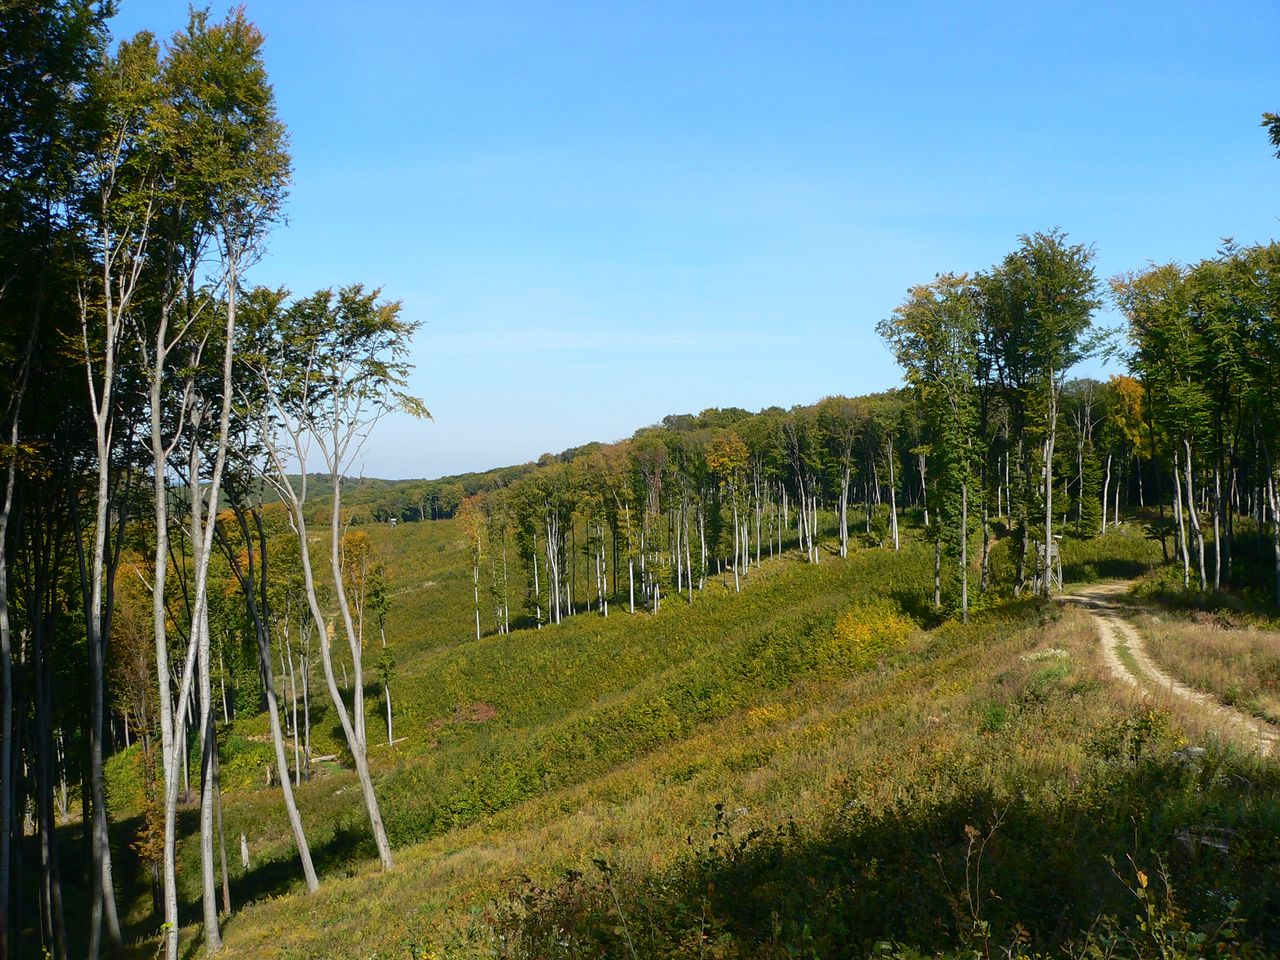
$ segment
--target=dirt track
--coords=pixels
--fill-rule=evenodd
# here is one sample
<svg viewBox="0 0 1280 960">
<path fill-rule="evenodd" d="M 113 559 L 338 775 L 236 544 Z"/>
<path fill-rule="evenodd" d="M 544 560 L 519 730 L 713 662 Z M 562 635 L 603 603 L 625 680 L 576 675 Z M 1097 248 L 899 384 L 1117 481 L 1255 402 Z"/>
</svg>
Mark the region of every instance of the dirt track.
<svg viewBox="0 0 1280 960">
<path fill-rule="evenodd" d="M 1118 600 L 1131 587 L 1127 582 L 1082 588 L 1062 597 L 1064 601 L 1076 604 L 1089 610 L 1097 627 L 1102 646 L 1103 657 L 1113 675 L 1121 682 L 1134 687 L 1148 698 L 1169 700 L 1178 699 L 1194 706 L 1213 721 L 1225 735 L 1268 756 L 1280 751 L 1280 730 L 1254 717 L 1224 705 L 1208 694 L 1190 687 L 1171 677 L 1150 659 L 1141 636 L 1123 616 Z"/>
</svg>

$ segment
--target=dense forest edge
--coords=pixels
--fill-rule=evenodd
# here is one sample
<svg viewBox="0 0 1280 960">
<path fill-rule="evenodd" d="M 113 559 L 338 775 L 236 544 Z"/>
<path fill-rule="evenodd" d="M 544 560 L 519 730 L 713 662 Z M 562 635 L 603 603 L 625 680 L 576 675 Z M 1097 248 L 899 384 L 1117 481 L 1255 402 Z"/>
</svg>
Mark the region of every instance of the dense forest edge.
<svg viewBox="0 0 1280 960">
<path fill-rule="evenodd" d="M 1280 798 L 1275 765 L 1188 708 L 1136 696 L 1103 670 L 1089 615 L 1055 600 L 1073 582 L 1132 580 L 1136 621 L 1169 671 L 1266 723 L 1279 718 L 1280 496 L 1280 244 L 1223 244 L 1202 260 L 1098 278 L 1095 251 L 1056 228 L 1024 234 L 997 264 L 920 283 L 877 326 L 904 375 L 900 388 L 792 407 L 676 414 L 621 441 L 586 444 L 530 463 L 424 482 L 358 479 L 362 448 L 389 412 L 428 418 L 428 402 L 407 392 L 415 319 L 382 291 L 351 282 L 305 294 L 246 282 L 284 214 L 292 161 L 262 57 L 263 36 L 240 8 L 220 19 L 197 9 L 174 37 L 109 41 L 109 5 L 66 0 L 0 5 L 0 411 L 0 956 L 330 956 L 349 950 L 398 957 L 1270 956 L 1280 954 Z M 1103 381 L 1073 376 L 1082 361 L 1105 356 L 1126 370 Z M 1124 319 L 1117 331 L 1095 322 L 1108 304 Z M 1280 152 L 1280 116 L 1262 122 Z"/>
</svg>

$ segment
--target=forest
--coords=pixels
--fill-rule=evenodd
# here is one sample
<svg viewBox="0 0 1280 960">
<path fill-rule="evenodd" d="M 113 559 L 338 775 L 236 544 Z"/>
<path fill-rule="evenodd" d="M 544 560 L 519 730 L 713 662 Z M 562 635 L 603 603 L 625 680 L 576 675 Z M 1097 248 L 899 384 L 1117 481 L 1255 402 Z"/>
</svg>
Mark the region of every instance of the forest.
<svg viewBox="0 0 1280 960">
<path fill-rule="evenodd" d="M 5 73 L 0 88 L 0 455 L 0 678 L 0 956 L 102 956 L 141 936 L 173 960 L 196 925 L 201 951 L 217 953 L 232 909 L 227 818 L 242 793 L 222 788 L 239 725 L 256 723 L 269 757 L 271 795 L 289 819 L 291 879 L 313 892 L 334 879 L 316 865 L 299 796 L 324 760 L 352 774 L 369 859 L 391 872 L 399 844 L 430 838 L 437 826 L 410 827 L 411 793 L 383 813 L 385 780 L 369 761 L 374 743 L 398 744 L 395 689 L 409 679 L 386 635 L 398 557 L 386 528 L 447 524 L 465 551 L 466 600 L 440 628 L 458 644 L 593 620 L 654 621 L 672 605 L 732 618 L 727 598 L 770 583 L 769 563 L 785 556 L 808 568 L 920 564 L 925 576 L 875 615 L 901 632 L 969 620 L 1009 602 L 1048 598 L 1073 578 L 1071 553 L 1119 528 L 1140 531 L 1173 591 L 1200 598 L 1229 593 L 1280 606 L 1280 246 L 1225 243 L 1196 264 L 1156 264 L 1110 280 L 1096 275 L 1094 250 L 1057 229 L 1024 234 L 996 265 L 940 275 L 913 288 L 877 327 L 903 373 L 900 388 L 753 412 L 731 407 L 669 417 L 621 442 L 588 444 L 531 463 L 429 482 L 356 481 L 364 441 L 391 410 L 427 418 L 427 405 L 407 392 L 408 346 L 418 324 L 380 290 L 349 282 L 306 294 L 244 282 L 283 219 L 291 172 L 288 138 L 262 61 L 262 36 L 241 9 L 219 19 L 197 9 L 184 30 L 162 41 L 145 32 L 112 47 L 103 6 L 74 1 L 0 7 Z M 114 822 L 111 770 L 136 759 L 141 804 L 125 825 Z M 1082 361 L 1105 356 L 1126 370 L 1103 381 L 1073 376 Z M 119 903 L 124 886 L 146 888 L 147 916 L 131 922 Z M 1093 576 L 1134 575 L 1142 566 L 1118 556 L 1089 568 Z M 1108 304 L 1125 320 L 1115 331 L 1095 322 Z M 182 884 L 197 884 L 195 914 L 184 907 Z M 1262 117 L 1280 149 L 1280 119 Z"/>
</svg>

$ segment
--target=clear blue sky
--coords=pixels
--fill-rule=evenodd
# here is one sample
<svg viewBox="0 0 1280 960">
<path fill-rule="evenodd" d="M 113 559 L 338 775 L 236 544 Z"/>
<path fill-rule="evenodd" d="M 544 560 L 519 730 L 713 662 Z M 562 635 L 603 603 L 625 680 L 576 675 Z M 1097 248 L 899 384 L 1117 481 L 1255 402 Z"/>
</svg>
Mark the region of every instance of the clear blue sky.
<svg viewBox="0 0 1280 960">
<path fill-rule="evenodd" d="M 943 271 L 983 270 L 1013 248 L 1018 234 L 1057 226 L 1096 248 L 1099 275 L 1212 255 L 1223 236 L 1254 243 L 1277 235 L 1280 170 L 1257 123 L 1263 110 L 1280 110 L 1280 5 L 1270 2 L 757 3 L 753 2 L 450 3 L 248 0 L 248 14 L 267 35 L 265 54 L 281 117 L 291 130 L 295 173 L 287 215 L 252 279 L 301 292 L 357 281 L 380 286 L 423 326 L 414 344 L 414 387 L 434 414 L 434 422 L 384 421 L 368 445 L 364 473 L 384 477 L 433 476 L 523 461 L 594 439 L 615 440 L 668 414 L 719 406 L 784 406 L 894 386 L 899 375 L 873 329 L 913 285 Z M 186 8 L 172 0 L 122 0 L 117 35 L 148 28 L 164 37 L 183 24 Z"/>
</svg>

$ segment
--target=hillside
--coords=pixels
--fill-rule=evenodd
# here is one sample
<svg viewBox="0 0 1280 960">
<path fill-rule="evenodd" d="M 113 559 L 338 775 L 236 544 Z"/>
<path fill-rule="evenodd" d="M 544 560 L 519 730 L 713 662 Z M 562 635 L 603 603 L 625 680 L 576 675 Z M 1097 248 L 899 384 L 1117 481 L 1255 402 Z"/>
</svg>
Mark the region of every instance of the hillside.
<svg viewBox="0 0 1280 960">
<path fill-rule="evenodd" d="M 397 745 L 371 747 L 380 797 L 399 862 L 389 876 L 376 871 L 352 775 L 335 763 L 298 791 L 324 885 L 310 898 L 301 887 L 277 791 L 246 783 L 227 794 L 226 832 L 246 836 L 253 866 L 228 865 L 235 913 L 224 926 L 228 956 L 327 957 L 345 943 L 372 957 L 840 956 L 892 941 L 906 951 L 1062 950 L 1111 937 L 1122 955 L 1156 955 L 1214 929 L 1274 951 L 1280 802 L 1276 771 L 1212 738 L 1196 716 L 1144 705 L 1107 678 L 1085 613 L 1030 601 L 995 601 L 965 625 L 938 618 L 924 606 L 933 557 L 916 543 L 895 554 L 865 547 L 813 566 L 792 553 L 753 570 L 741 595 L 717 583 L 694 603 L 668 602 L 658 614 L 577 616 L 559 625 L 467 640 L 471 596 L 466 554 L 454 522 L 437 522 L 371 530 L 389 560 L 394 598 L 387 636 L 397 655 Z M 1139 535 L 1123 530 L 1072 548 L 1071 569 L 1138 568 L 1152 554 Z M 223 743 L 228 773 L 254 755 L 255 721 L 236 722 Z M 199 893 L 194 837 L 181 849 L 183 897 L 193 920 Z M 336 750 L 340 735 L 320 716 L 315 731 Z M 145 923 L 150 899 L 139 889 L 131 918 Z M 1187 743 L 1210 748 L 1191 763 L 1180 758 Z M 1220 835 L 1241 856 L 1218 853 Z"/>
</svg>

